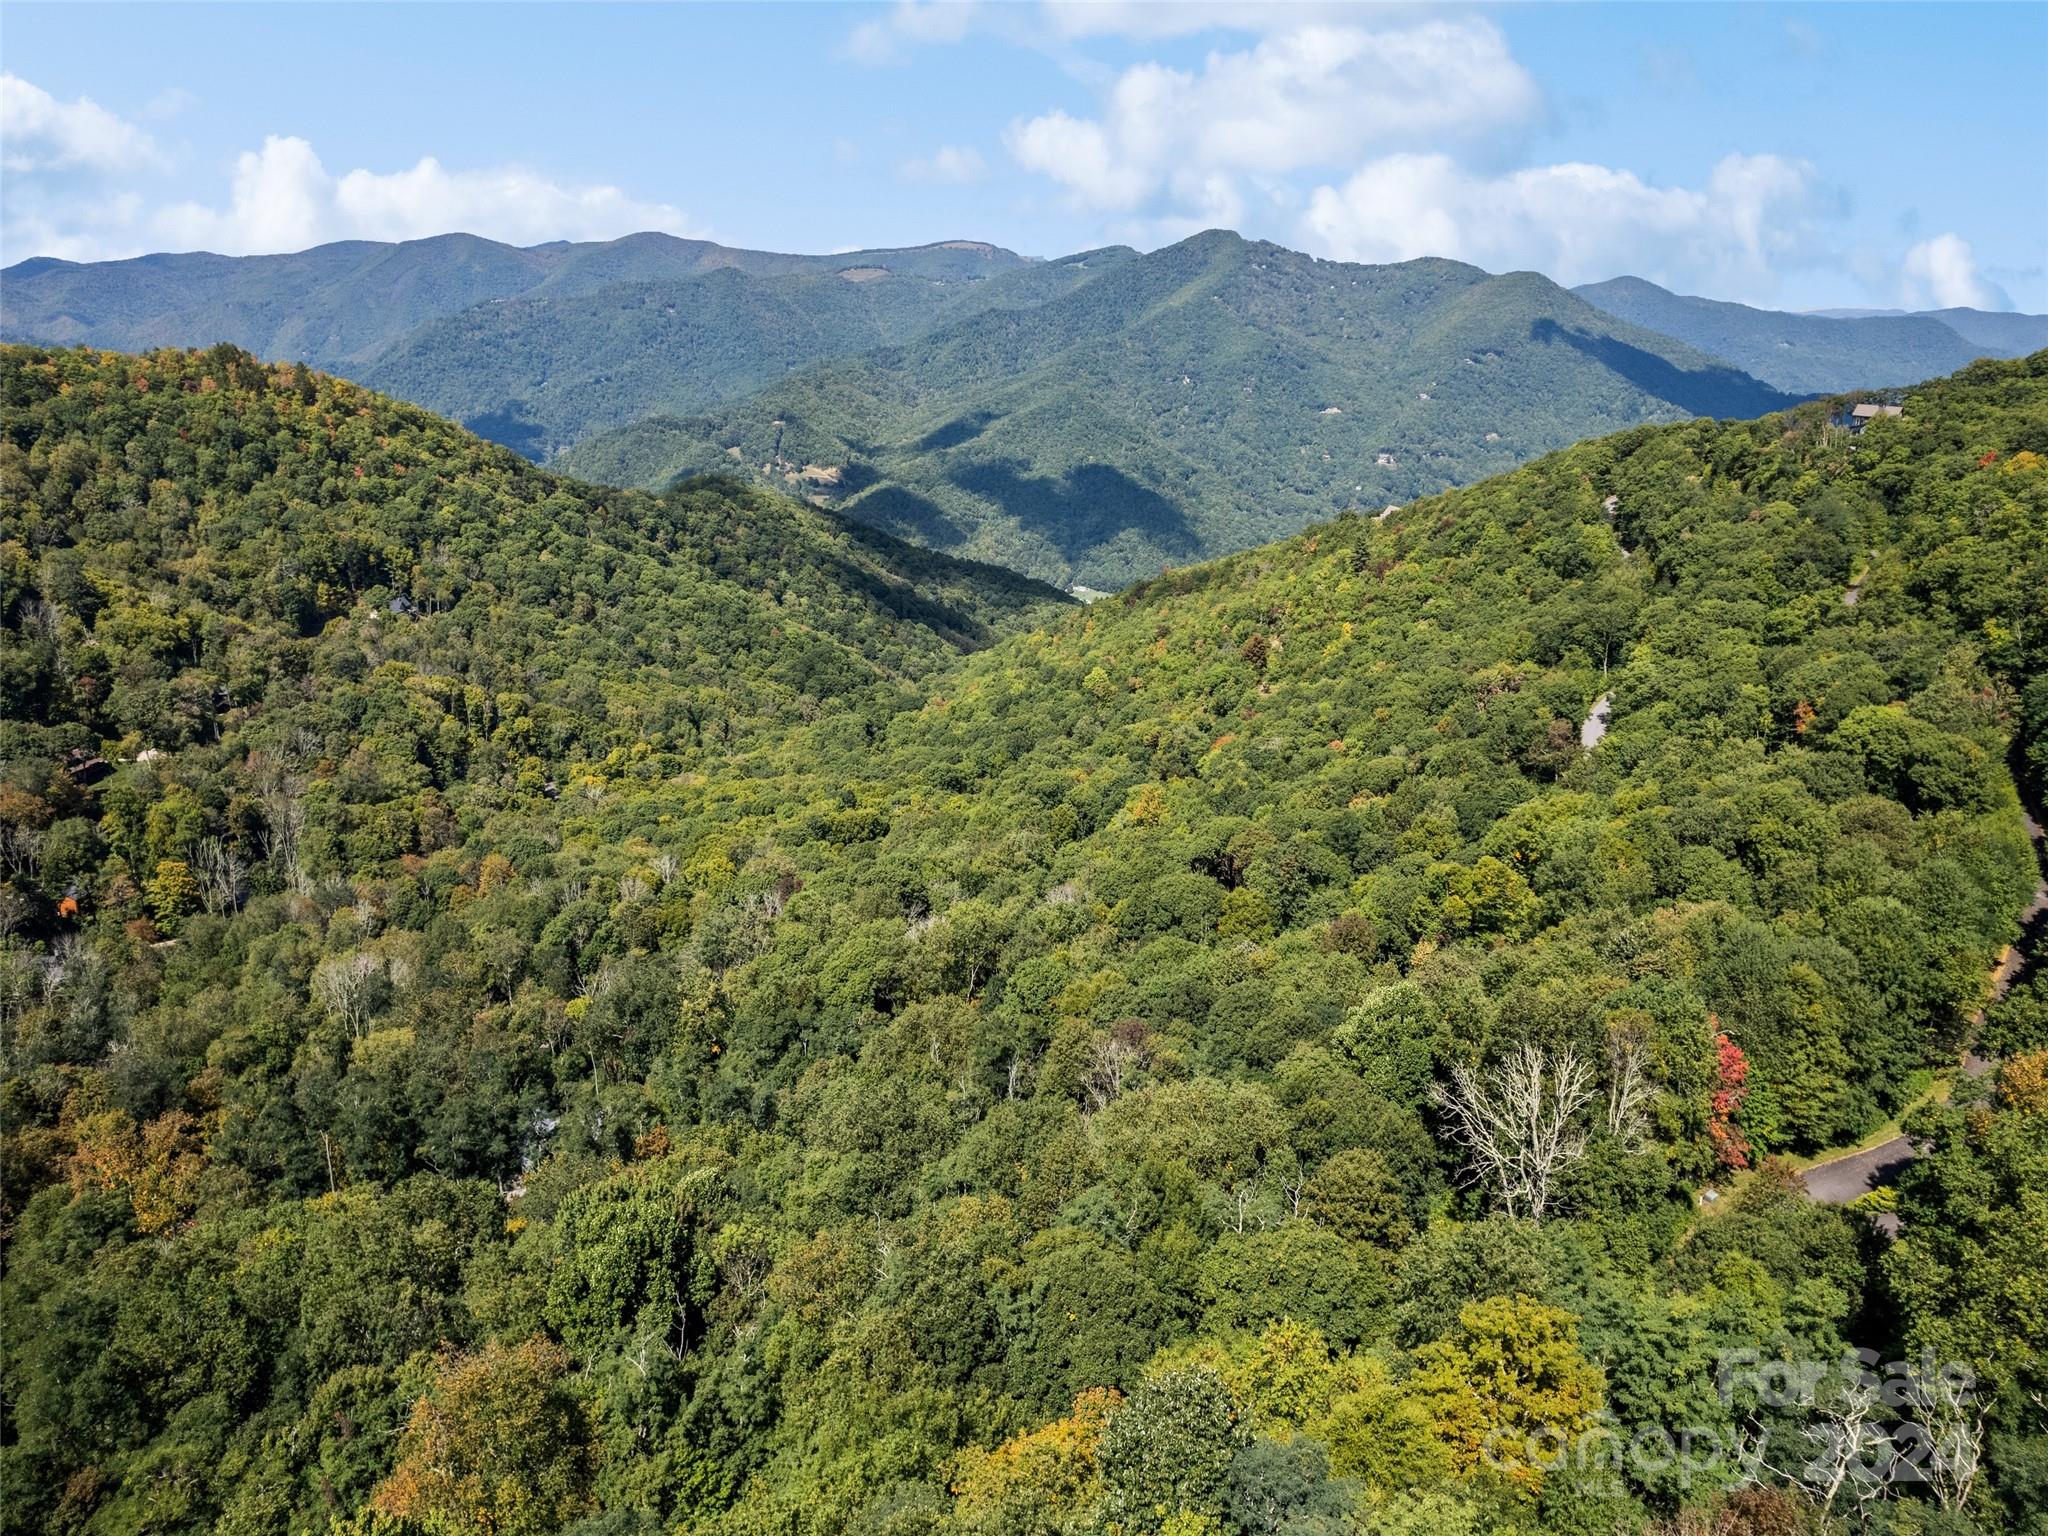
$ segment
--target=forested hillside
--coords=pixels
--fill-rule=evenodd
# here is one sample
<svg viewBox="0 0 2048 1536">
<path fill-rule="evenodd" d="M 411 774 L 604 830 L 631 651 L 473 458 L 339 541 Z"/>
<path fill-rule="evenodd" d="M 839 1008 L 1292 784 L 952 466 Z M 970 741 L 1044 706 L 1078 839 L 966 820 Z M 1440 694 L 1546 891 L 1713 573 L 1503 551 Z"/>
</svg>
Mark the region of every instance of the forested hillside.
<svg viewBox="0 0 2048 1536">
<path fill-rule="evenodd" d="M 1898 386 L 1959 368 L 1981 355 L 2012 356 L 2033 349 L 2027 346 L 1981 345 L 1939 315 L 1875 315 L 1839 317 L 1778 312 L 1674 293 L 1639 278 L 1622 277 L 1572 290 L 1601 311 L 1683 341 L 1727 361 L 1772 386 L 1796 393 L 1827 393 Z"/>
<path fill-rule="evenodd" d="M 950 318 L 998 305 L 1028 305 L 1065 291 L 1128 252 L 1110 251 L 1043 265 L 978 241 L 813 256 L 756 252 L 650 233 L 607 242 L 514 247 L 461 234 L 401 243 L 347 242 L 286 255 L 227 258 L 199 252 L 88 265 L 39 258 L 8 269 L 0 305 L 0 335 L 9 340 L 122 348 L 234 344 L 271 358 L 307 362 L 425 406 L 533 458 L 652 413 L 709 409 L 750 394 L 801 366 L 914 336 Z"/>
<path fill-rule="evenodd" d="M 26 1528 L 82 1532 L 891 1533 L 1987 1533 L 2047 1522 L 2048 1011 L 2038 980 L 2013 992 L 1975 1035 L 1993 1070 L 1947 1078 L 2039 872 L 2013 777 L 2048 777 L 2048 353 L 1931 383 L 1853 438 L 1821 403 L 1751 422 L 1648 426 L 1572 447 L 1509 475 L 1156 579 L 1085 610 L 727 484 L 658 499 L 561 482 L 406 406 L 229 351 L 140 358 L 10 349 L 0 387 L 5 600 L 4 1310 L 0 1500 Z M 1926 1153 L 1878 1200 L 1899 1222 L 1808 1203 L 1774 1157 L 1848 1142 L 1908 1107 Z M 1879 1392 L 1839 1367 L 1846 1345 L 1917 1366 Z M 1580 726 L 1604 698 L 1612 730 L 1588 748 Z"/>
<path fill-rule="evenodd" d="M 79 263 L 41 257 L 7 268 L 0 306 L 0 333 L 5 339 L 126 349 L 230 343 L 269 357 L 352 373 L 420 327 L 477 305 L 524 295 L 565 298 L 621 284 L 669 280 L 727 270 L 758 278 L 877 267 L 925 281 L 967 282 L 1026 266 L 1023 257 L 980 242 L 956 241 L 906 249 L 803 256 L 751 251 L 656 233 L 643 233 L 603 242 L 557 242 L 525 249 L 461 233 L 396 243 L 350 240 L 287 254 L 229 257 L 209 253 L 155 254 L 124 261 Z"/>
<path fill-rule="evenodd" d="M 2048 315 L 2000 311 L 1986 311 L 1964 307 L 1929 311 L 1929 315 L 1942 321 L 1974 344 L 1993 355 L 2017 357 L 2048 345 Z"/>
<path fill-rule="evenodd" d="M 809 369 L 737 405 L 697 418 L 653 418 L 572 449 L 563 466 L 605 483 L 663 485 L 678 475 L 742 467 L 778 488 L 801 489 L 904 537 L 1066 582 L 1111 589 L 1161 569 L 1273 539 L 1346 507 L 1378 508 L 1503 470 L 1590 434 L 1696 415 L 1751 415 L 1790 400 L 1687 346 L 1611 319 L 1535 273 L 1496 276 L 1440 259 L 1377 267 L 1332 263 L 1214 230 L 1131 260 L 1047 304 L 963 318 L 908 343 Z"/>
<path fill-rule="evenodd" d="M 357 370 L 362 382 L 456 418 L 472 429 L 542 462 L 559 449 L 654 413 L 702 411 L 745 397 L 807 364 L 908 339 L 949 320 L 991 308 L 1029 306 L 1059 295 L 1134 253 L 1115 248 L 1051 263 L 1019 265 L 978 281 L 928 279 L 875 264 L 855 264 L 843 271 L 757 276 L 729 267 L 688 279 L 616 284 L 563 297 L 549 293 L 482 304 L 422 326 Z"/>
<path fill-rule="evenodd" d="M 1964 306 L 1917 312 L 1918 317 L 1939 320 L 1990 356 L 2020 357 L 2048 345 L 2048 315 L 2003 311 L 1988 311 Z M 1873 316 L 1899 316 L 1909 313 L 1901 310 L 1825 309 L 1811 312 L 1829 318 L 1863 318 Z"/>
<path fill-rule="evenodd" d="M 4 598 L 14 628 L 7 677 L 12 718 L 28 712 L 57 735 L 20 746 L 44 753 L 220 748 L 242 726 L 355 741 L 350 752 L 373 795 L 386 772 L 424 787 L 436 752 L 540 767 L 668 733 L 725 744 L 763 726 L 784 727 L 831 704 L 899 705 L 940 658 L 1031 622 L 1059 594 L 1005 571 L 953 561 L 774 496 L 713 482 L 667 498 L 587 487 L 550 476 L 424 412 L 294 365 L 265 365 L 229 347 L 198 353 L 7 352 L 9 550 Z M 383 720 L 398 734 L 383 740 L 364 721 Z M 310 713 L 287 726 L 291 698 Z"/>
</svg>

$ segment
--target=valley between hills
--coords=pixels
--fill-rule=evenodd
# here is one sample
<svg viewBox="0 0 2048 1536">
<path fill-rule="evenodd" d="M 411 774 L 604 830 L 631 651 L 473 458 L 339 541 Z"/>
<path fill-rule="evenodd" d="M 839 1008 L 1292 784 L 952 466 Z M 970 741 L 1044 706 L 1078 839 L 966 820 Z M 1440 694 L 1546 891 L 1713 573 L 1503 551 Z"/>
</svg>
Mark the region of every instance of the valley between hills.
<svg viewBox="0 0 2048 1536">
<path fill-rule="evenodd" d="M 1739 419 L 1641 423 L 1390 509 L 1338 509 L 1272 542 L 1153 574 L 1093 603 L 732 475 L 623 491 L 556 474 L 427 411 L 318 370 L 225 346 L 147 351 L 10 346 L 0 356 L 5 636 L 5 1195 L 9 1502 L 44 1528 L 120 1532 L 1368 1530 L 1677 1530 L 1702 1510 L 1800 1532 L 1843 1528 L 1809 1477 L 1743 1474 L 1743 1436 L 1803 1436 L 1814 1407 L 1712 1386 L 1727 1359 L 1833 1360 L 1852 1338 L 1968 1367 L 1977 1482 L 1885 1496 L 1886 1519 L 2025 1509 L 2048 1151 L 2048 995 L 2036 966 L 1993 1000 L 1988 981 L 2040 878 L 2024 802 L 2048 778 L 2048 355 L 1973 363 L 1859 419 L 1838 398 Z M 1617 1474 L 1498 1447 L 1525 1422 L 1629 1442 L 1679 1424 L 1720 1448 L 1687 1468 L 1630 1458 Z M 1784 1161 L 1855 1143 L 1892 1120 L 1919 1153 L 1850 1207 L 1811 1201 Z M 1158 294 L 1160 325 L 1226 312 L 1208 261 Z M 1228 278 L 1249 301 L 1307 273 L 1259 273 L 1251 247 Z M 989 310 L 915 345 L 963 358 Z M 1466 295 L 1494 283 L 1448 269 L 1418 276 Z M 1928 1088 L 1967 1047 L 1988 1067 Z M 1516 1142 L 1516 1103 L 1558 1132 Z"/>
<path fill-rule="evenodd" d="M 0 316 L 0 1291 L 0 1501 L 23 1528 L 97 1536 L 842 1536 L 1987 1536 L 2047 1519 L 2048 975 L 2038 957 L 2048 718 L 2048 339 L 2023 315 L 1799 316 L 1435 260 L 1351 266 L 1218 232 L 1037 262 L 982 242 L 786 257 L 658 236 L 520 248 L 470 238 L 8 269 Z"/>
<path fill-rule="evenodd" d="M 230 342 L 277 361 L 302 361 L 419 404 L 582 479 L 655 489 L 693 475 L 730 475 L 837 510 L 903 539 L 1098 591 L 1286 535 L 1347 508 L 1373 511 L 1495 474 L 1584 438 L 1643 423 L 1757 415 L 1810 395 L 1907 385 L 1986 356 L 2019 356 L 2048 344 L 2048 318 L 1970 312 L 1845 318 L 1789 315 L 1677 296 L 1635 278 L 1567 290 L 1534 272 L 1495 276 L 1454 261 L 1367 266 L 1320 260 L 1219 229 L 1149 253 L 1116 246 L 1038 262 L 977 240 L 817 257 L 748 251 L 656 234 L 520 249 L 460 235 L 388 246 L 357 241 L 279 257 L 154 256 L 114 263 L 23 262 L 5 273 L 0 337 L 131 349 Z"/>
</svg>

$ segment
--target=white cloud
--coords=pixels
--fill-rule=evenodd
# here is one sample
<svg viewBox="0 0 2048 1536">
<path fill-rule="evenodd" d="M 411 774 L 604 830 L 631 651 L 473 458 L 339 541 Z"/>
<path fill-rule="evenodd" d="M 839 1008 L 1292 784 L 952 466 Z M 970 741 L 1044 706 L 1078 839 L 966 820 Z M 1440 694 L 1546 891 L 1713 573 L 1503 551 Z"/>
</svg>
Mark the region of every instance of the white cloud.
<svg viewBox="0 0 2048 1536">
<path fill-rule="evenodd" d="M 1803 19 L 1792 17 L 1782 21 L 1784 45 L 1787 52 L 1802 60 L 1820 59 L 1829 52 L 1829 36 L 1827 32 Z"/>
<path fill-rule="evenodd" d="M 963 39 L 982 14 L 982 8 L 972 0 L 898 0 L 883 16 L 860 23 L 848 36 L 843 51 L 858 63 L 877 66 L 901 63 L 911 47 L 917 44 L 954 43 Z"/>
<path fill-rule="evenodd" d="M 1055 177 L 1085 202 L 1098 208 L 1129 208 L 1139 203 L 1154 187 L 1156 178 L 1149 168 L 1138 166 L 1120 157 L 1108 134 L 1097 122 L 1078 120 L 1059 110 L 1025 122 L 1014 123 L 1005 137 L 1013 156 L 1027 168 Z"/>
<path fill-rule="evenodd" d="M 1012 122 L 1004 141 L 1016 163 L 1060 188 L 1073 206 L 1096 213 L 1103 236 L 1151 245 L 1212 225 L 1243 226 L 1324 255 L 1377 262 L 1443 254 L 1497 270 L 1532 267 L 1569 283 L 1633 272 L 1683 290 L 1773 303 L 1784 277 L 1802 268 L 1839 278 L 1850 265 L 1827 237 L 1844 201 L 1807 161 L 1772 153 L 1731 154 L 1687 184 L 1659 184 L 1620 164 L 1527 164 L 1522 152 L 1547 113 L 1542 93 L 1495 24 L 1469 13 L 1347 8 L 1051 0 L 1032 14 L 1062 38 L 1167 36 L 1213 27 L 1257 34 L 1255 40 L 1216 47 L 1192 68 L 1142 61 L 1100 81 L 1094 109 L 1050 110 Z"/>
<path fill-rule="evenodd" d="M 39 255 L 82 261 L 117 259 L 153 249 L 208 249 L 226 254 L 289 251 L 336 239 L 404 240 L 459 230 L 523 245 L 558 239 L 603 239 L 643 230 L 701 235 L 678 207 L 633 199 L 616 186 L 565 184 L 518 166 L 452 170 L 430 155 L 405 170 L 384 173 L 358 168 L 334 176 L 304 138 L 273 136 L 236 159 L 224 206 L 191 201 L 157 207 L 147 182 L 170 168 L 146 132 L 88 99 L 61 102 L 32 82 L 0 73 L 0 169 L 4 169 L 4 247 L 8 261 Z M 191 103 L 190 95 L 172 87 L 146 109 L 154 116 L 176 115 Z"/>
<path fill-rule="evenodd" d="M 1309 25 L 1265 38 L 1248 50 L 1210 53 L 1199 74 L 1148 62 L 1127 69 L 1108 90 L 1099 118 L 1079 118 L 1057 111 L 1012 124 L 1006 142 L 1019 163 L 1062 184 L 1082 205 L 1131 214 L 1159 201 L 1173 212 L 1241 200 L 1236 179 L 1264 180 L 1308 167 L 1351 164 L 1368 151 L 1479 135 L 1530 119 L 1540 105 L 1537 89 L 1492 24 L 1461 19 L 1376 31 L 1353 26 Z"/>
<path fill-rule="evenodd" d="M 228 254 L 285 251 L 339 239 L 405 240 L 458 230 L 521 245 L 559 239 L 603 239 L 643 230 L 697 234 L 682 211 L 667 204 L 639 202 L 612 185 L 564 185 L 518 167 L 454 171 L 428 156 L 409 169 L 384 174 L 359 168 L 333 177 L 307 140 L 271 135 L 261 149 L 238 156 L 226 207 L 187 203 L 160 210 L 152 222 L 157 238 L 175 249 L 201 248 Z"/>
<path fill-rule="evenodd" d="M 1442 154 L 1400 154 L 1370 162 L 1342 185 L 1314 190 L 1302 223 L 1305 241 L 1316 253 L 1350 260 L 1391 261 L 1433 255 L 1462 259 L 1492 270 L 1536 269 L 1568 285 L 1629 272 L 1684 291 L 1768 301 L 1782 267 L 1812 258 L 1814 221 L 1826 198 L 1813 166 L 1773 155 L 1730 155 L 1718 163 L 1700 188 L 1652 186 L 1630 171 L 1583 163 L 1531 167 L 1496 176 L 1473 174 Z"/>
<path fill-rule="evenodd" d="M 83 96 L 66 103 L 12 73 L 0 74 L 0 167 L 15 175 L 71 169 L 111 172 L 131 170 L 160 163 L 160 157 L 148 133 Z"/>
<path fill-rule="evenodd" d="M 971 184 L 985 179 L 989 168 L 980 153 L 971 147 L 944 145 L 930 155 L 904 161 L 897 169 L 906 180 L 958 184 Z"/>
<path fill-rule="evenodd" d="M 8 264 L 31 255 L 83 262 L 140 254 L 144 248 L 136 233 L 144 212 L 143 198 L 131 191 L 80 202 L 56 217 L 43 198 L 27 203 L 18 200 L 9 207 L 4 224 L 5 248 L 0 263 Z"/>
<path fill-rule="evenodd" d="M 1911 247 L 1903 260 L 1902 297 L 1907 308 L 1937 308 L 1968 307 L 1993 310 L 2009 308 L 2011 302 L 2003 290 L 1980 275 L 1970 245 L 1953 233 L 1945 233 Z"/>
</svg>

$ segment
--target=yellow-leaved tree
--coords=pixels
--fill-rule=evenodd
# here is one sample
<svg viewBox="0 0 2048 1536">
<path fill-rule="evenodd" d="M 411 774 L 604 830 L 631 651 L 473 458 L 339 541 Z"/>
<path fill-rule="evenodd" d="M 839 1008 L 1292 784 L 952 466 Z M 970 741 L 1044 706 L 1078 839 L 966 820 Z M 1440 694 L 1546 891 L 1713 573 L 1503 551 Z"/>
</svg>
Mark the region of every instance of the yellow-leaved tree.
<svg viewBox="0 0 2048 1536">
<path fill-rule="evenodd" d="M 1596 1421 L 1603 1404 L 1604 1377 L 1579 1351 L 1575 1318 L 1564 1310 L 1518 1295 L 1498 1296 L 1464 1305 L 1456 1327 L 1416 1352 L 1417 1368 L 1409 1384 L 1411 1395 L 1422 1403 L 1457 1472 L 1468 1475 L 1492 1469 L 1529 1493 L 1540 1488 L 1545 1467 L 1574 1452 Z"/>
<path fill-rule="evenodd" d="M 569 1357 L 554 1343 L 538 1335 L 511 1348 L 493 1341 L 479 1352 L 446 1359 L 430 1391 L 419 1399 L 401 1438 L 396 1466 L 372 1496 L 375 1510 L 437 1530 L 478 1532 L 490 1536 L 544 1536 L 596 1508 L 591 1489 L 597 1458 L 582 1405 L 568 1385 Z"/>
</svg>

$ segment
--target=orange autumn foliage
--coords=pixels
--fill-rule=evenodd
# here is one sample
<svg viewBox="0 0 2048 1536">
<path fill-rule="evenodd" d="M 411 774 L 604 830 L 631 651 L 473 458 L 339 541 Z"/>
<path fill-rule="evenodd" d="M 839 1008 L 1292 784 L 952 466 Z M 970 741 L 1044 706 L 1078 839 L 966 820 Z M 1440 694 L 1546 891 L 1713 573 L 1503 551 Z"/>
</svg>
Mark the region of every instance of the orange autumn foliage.
<svg viewBox="0 0 2048 1536">
<path fill-rule="evenodd" d="M 431 1390 L 417 1401 L 400 1440 L 396 1465 L 371 1496 L 372 1509 L 437 1531 L 476 1532 L 483 1536 L 542 1536 L 559 1530 L 596 1507 L 591 1490 L 598 1456 L 581 1403 L 569 1389 L 570 1361 L 561 1347 L 538 1335 L 512 1347 L 493 1341 L 476 1353 L 445 1356 Z"/>
<path fill-rule="evenodd" d="M 66 1169 L 74 1195 L 92 1190 L 124 1192 L 130 1201 L 137 1227 L 146 1234 L 160 1234 L 188 1218 L 198 1203 L 198 1185 L 205 1166 L 205 1144 L 218 1123 L 215 1115 L 198 1118 L 179 1110 L 172 1110 L 139 1127 L 125 1111 L 97 1106 L 89 1095 L 75 1093 L 67 1108 L 64 1127 L 74 1144 Z"/>
</svg>

